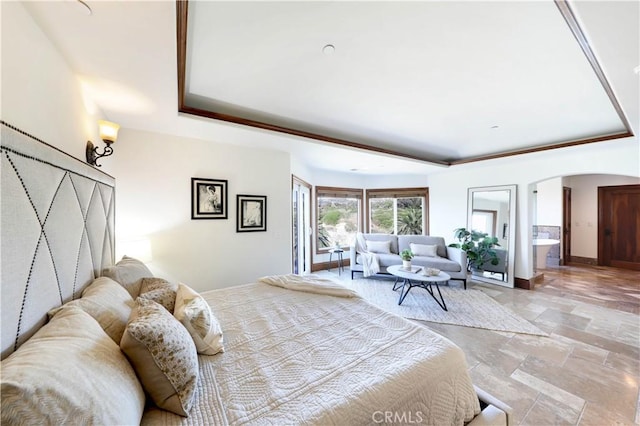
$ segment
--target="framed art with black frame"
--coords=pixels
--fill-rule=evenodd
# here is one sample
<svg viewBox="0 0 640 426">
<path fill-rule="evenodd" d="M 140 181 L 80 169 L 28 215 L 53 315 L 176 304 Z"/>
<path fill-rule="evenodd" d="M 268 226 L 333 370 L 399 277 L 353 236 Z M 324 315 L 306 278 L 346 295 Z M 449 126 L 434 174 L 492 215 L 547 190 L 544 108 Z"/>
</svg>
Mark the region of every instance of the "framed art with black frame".
<svg viewBox="0 0 640 426">
<path fill-rule="evenodd" d="M 227 187 L 228 181 L 226 180 L 199 178 L 191 178 L 191 219 L 228 219 L 228 202 Z"/>
<path fill-rule="evenodd" d="M 267 231 L 267 196 L 237 194 L 237 232 L 252 232 Z"/>
</svg>

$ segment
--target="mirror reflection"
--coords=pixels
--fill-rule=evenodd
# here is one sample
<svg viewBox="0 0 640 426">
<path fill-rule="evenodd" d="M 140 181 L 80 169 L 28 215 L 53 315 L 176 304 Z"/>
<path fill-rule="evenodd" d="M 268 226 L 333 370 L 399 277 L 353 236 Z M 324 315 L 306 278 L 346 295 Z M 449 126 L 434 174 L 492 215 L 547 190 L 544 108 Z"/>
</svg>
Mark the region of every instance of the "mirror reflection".
<svg viewBox="0 0 640 426">
<path fill-rule="evenodd" d="M 509 287 L 514 287 L 514 242 L 515 234 L 514 230 L 515 216 L 515 184 L 506 186 L 473 188 L 469 188 L 468 211 L 467 223 L 469 229 L 484 233 L 497 239 L 498 246 L 493 248 L 497 257 L 497 261 L 489 261 L 484 263 L 480 269 L 473 268 L 473 279 Z"/>
</svg>

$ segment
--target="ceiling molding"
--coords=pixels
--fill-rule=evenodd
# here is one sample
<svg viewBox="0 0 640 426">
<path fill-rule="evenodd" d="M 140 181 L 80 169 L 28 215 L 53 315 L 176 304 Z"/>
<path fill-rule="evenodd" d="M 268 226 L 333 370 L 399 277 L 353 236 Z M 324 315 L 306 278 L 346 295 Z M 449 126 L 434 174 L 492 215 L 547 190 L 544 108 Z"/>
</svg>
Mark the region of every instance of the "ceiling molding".
<svg viewBox="0 0 640 426">
<path fill-rule="evenodd" d="M 573 34 L 605 91 L 624 126 L 629 136 L 634 136 L 631 127 L 604 73 L 584 33 L 580 27 L 578 22 L 569 4 L 566 0 L 554 0 L 556 5 Z"/>
<path fill-rule="evenodd" d="M 185 104 L 188 20 L 188 0 L 176 0 L 178 95 L 178 111 L 182 113 L 290 135 L 315 140 L 326 143 L 378 153 L 443 166 L 450 166 L 513 156 L 612 140 L 634 136 L 630 125 L 623 111 L 578 22 L 570 6 L 566 0 L 553 0 L 568 25 L 606 93 L 626 131 L 608 135 L 600 135 L 573 141 L 566 141 L 510 151 L 497 152 L 493 154 L 470 157 L 446 161 L 383 148 L 312 132 L 292 128 L 216 111 L 210 108 L 205 109 Z"/>
<path fill-rule="evenodd" d="M 495 159 L 518 155 L 527 154 L 551 150 L 575 146 L 599 142 L 609 141 L 634 136 L 632 132 L 627 131 L 627 132 L 620 133 L 598 137 L 547 145 L 518 150 L 468 158 L 452 161 L 451 160 L 450 165 L 457 165 L 475 162 Z"/>
</svg>

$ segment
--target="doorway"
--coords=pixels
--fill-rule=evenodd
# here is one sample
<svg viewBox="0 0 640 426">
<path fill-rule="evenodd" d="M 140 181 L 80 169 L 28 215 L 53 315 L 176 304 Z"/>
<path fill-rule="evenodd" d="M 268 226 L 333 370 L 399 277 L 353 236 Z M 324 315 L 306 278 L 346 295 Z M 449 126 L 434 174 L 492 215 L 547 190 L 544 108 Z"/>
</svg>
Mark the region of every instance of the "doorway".
<svg viewBox="0 0 640 426">
<path fill-rule="evenodd" d="M 303 275 L 311 272 L 311 185 L 293 175 L 292 176 L 292 273 Z"/>
<path fill-rule="evenodd" d="M 598 264 L 604 266 L 610 266 L 627 269 L 640 270 L 640 185 L 622 185 L 620 186 L 608 186 L 598 187 Z"/>
</svg>

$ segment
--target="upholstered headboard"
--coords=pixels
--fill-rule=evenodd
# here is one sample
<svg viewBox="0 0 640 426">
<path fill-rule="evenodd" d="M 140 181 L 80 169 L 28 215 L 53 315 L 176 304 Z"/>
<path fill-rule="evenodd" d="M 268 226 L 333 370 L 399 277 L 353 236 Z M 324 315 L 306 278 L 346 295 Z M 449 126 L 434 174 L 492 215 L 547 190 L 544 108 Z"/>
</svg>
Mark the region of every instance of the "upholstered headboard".
<svg viewBox="0 0 640 426">
<path fill-rule="evenodd" d="M 0 250 L 2 360 L 14 351 L 46 322 L 47 311 L 81 295 L 82 290 L 106 267 L 114 264 L 115 184 L 114 178 L 51 146 L 1 121 L 1 239 Z"/>
</svg>

